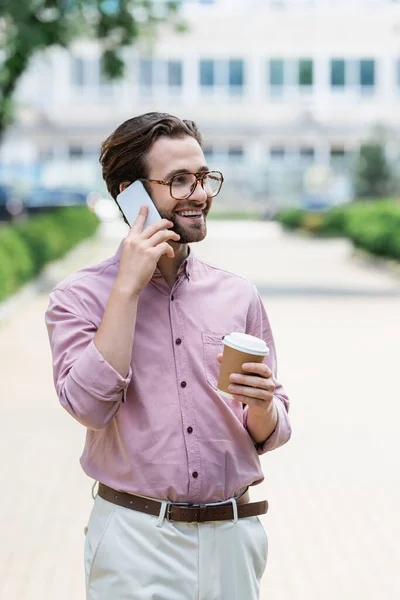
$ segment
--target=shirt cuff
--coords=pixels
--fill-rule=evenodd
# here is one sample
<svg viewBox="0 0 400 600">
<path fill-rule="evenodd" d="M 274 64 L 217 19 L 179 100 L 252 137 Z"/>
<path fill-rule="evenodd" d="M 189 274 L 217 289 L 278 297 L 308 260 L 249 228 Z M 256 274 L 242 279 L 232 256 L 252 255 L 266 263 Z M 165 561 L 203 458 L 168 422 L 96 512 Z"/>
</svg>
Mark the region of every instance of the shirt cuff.
<svg viewBox="0 0 400 600">
<path fill-rule="evenodd" d="M 74 364 L 70 373 L 71 378 L 80 386 L 94 396 L 104 401 L 113 401 L 120 400 L 122 395 L 122 402 L 126 402 L 127 389 L 131 381 L 132 375 L 132 370 L 130 366 L 127 378 L 123 378 L 104 358 L 98 350 L 92 340 L 87 347 L 79 359 Z"/>
<path fill-rule="evenodd" d="M 291 428 L 288 420 L 288 416 L 285 407 L 279 398 L 280 397 L 274 396 L 274 402 L 277 413 L 277 423 L 275 429 L 265 441 L 264 443 L 254 443 L 258 455 L 262 455 L 281 446 L 287 442 L 291 435 Z M 247 431 L 248 407 L 246 406 L 243 416 L 243 424 Z"/>
</svg>

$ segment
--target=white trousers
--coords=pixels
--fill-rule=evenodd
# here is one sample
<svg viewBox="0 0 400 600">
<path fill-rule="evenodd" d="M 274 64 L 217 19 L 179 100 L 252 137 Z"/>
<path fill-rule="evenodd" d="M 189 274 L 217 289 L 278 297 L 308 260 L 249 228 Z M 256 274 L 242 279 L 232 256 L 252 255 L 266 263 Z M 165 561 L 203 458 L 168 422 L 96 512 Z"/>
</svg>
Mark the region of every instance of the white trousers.
<svg viewBox="0 0 400 600">
<path fill-rule="evenodd" d="M 236 521 L 221 521 L 202 523 L 184 523 L 170 521 L 115 505 L 96 496 L 86 532 L 84 557 L 86 581 L 86 600 L 259 600 L 260 581 L 266 566 L 268 546 L 265 530 L 258 517 L 243 518 Z"/>
</svg>

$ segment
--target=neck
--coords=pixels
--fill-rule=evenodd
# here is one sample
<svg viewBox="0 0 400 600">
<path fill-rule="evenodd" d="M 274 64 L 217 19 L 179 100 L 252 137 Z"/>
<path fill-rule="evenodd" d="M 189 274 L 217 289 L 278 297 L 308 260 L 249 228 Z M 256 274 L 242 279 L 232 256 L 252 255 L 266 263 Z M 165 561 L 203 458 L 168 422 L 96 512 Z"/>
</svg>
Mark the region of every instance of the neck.
<svg viewBox="0 0 400 600">
<path fill-rule="evenodd" d="M 168 242 L 173 248 L 175 252 L 175 257 L 172 259 L 165 255 L 161 256 L 160 260 L 159 260 L 157 265 L 162 275 L 171 288 L 172 288 L 175 282 L 178 270 L 183 261 L 187 258 L 189 249 L 187 244 L 177 244 L 172 242 Z"/>
</svg>

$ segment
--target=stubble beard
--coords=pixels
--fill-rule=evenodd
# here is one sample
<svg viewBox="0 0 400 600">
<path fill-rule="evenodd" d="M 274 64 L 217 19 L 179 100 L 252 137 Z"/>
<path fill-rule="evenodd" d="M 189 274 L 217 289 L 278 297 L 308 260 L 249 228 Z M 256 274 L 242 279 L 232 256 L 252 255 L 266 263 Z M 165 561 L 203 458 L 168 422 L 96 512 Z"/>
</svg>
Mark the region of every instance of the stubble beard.
<svg viewBox="0 0 400 600">
<path fill-rule="evenodd" d="M 193 223 L 185 227 L 185 226 L 178 223 L 178 218 L 174 213 L 158 210 L 161 217 L 170 220 L 174 224 L 171 230 L 180 235 L 180 239 L 173 243 L 182 244 L 188 244 L 202 241 L 206 237 L 207 231 L 207 226 L 206 221 L 208 210 L 203 212 L 204 223 Z"/>
</svg>

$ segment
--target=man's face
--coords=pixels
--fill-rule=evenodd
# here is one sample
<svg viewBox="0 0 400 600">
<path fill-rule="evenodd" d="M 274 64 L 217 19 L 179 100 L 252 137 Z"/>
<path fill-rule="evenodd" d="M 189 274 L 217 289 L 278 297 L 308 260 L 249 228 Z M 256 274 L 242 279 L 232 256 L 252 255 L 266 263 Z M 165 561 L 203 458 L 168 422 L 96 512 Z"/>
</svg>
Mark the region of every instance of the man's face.
<svg viewBox="0 0 400 600">
<path fill-rule="evenodd" d="M 178 243 L 184 244 L 201 241 L 205 238 L 207 232 L 206 223 L 206 218 L 212 203 L 212 198 L 208 198 L 206 193 L 199 183 L 191 196 L 185 200 L 177 200 L 171 197 L 169 186 L 149 183 L 149 189 L 153 200 L 161 216 L 168 219 L 174 223 L 173 230 L 181 236 Z M 147 156 L 148 173 L 146 178 L 168 181 L 177 173 L 182 172 L 196 173 L 208 170 L 203 152 L 197 141 L 189 136 L 175 139 L 164 137 L 158 139 L 151 148 Z M 197 211 L 200 216 L 184 216 L 185 211 Z"/>
</svg>

